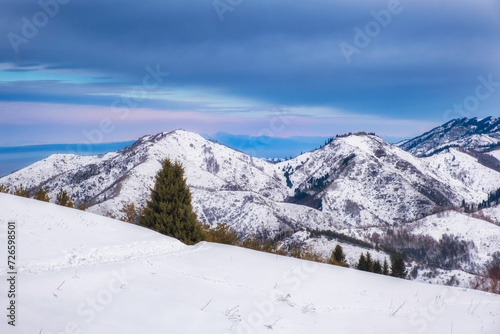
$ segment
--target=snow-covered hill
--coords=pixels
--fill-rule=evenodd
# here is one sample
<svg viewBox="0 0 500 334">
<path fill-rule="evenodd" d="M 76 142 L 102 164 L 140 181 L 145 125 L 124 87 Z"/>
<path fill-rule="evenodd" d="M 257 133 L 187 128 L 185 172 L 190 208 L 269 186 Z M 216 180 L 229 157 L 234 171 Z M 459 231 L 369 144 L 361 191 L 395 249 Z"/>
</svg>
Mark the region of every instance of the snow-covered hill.
<svg viewBox="0 0 500 334">
<path fill-rule="evenodd" d="M 486 198 L 486 194 L 497 190 L 500 186 L 500 173 L 495 169 L 487 167 L 476 158 L 460 149 L 450 148 L 439 153 L 423 159 L 422 160 L 440 176 L 437 177 L 458 190 L 461 186 L 466 188 L 460 194 L 465 201 L 477 203 Z"/>
<path fill-rule="evenodd" d="M 89 211 L 101 214 L 111 213 L 121 217 L 120 209 L 132 202 L 138 207 L 143 206 L 148 198 L 156 174 L 165 158 L 181 161 L 185 168 L 185 175 L 193 196 L 193 204 L 200 219 L 210 224 L 226 222 L 242 233 L 255 233 L 259 228 L 271 231 L 287 230 L 295 232 L 305 227 L 322 229 L 393 224 L 416 219 L 431 213 L 439 207 L 460 204 L 463 198 L 468 202 L 482 201 L 500 174 L 483 168 L 484 178 L 474 178 L 474 186 L 448 170 L 440 171 L 441 165 L 421 160 L 375 136 L 362 134 L 339 138 L 322 148 L 280 163 L 272 164 L 209 141 L 194 133 L 178 130 L 173 132 L 143 137 L 126 150 L 101 156 L 85 157 L 70 155 L 55 155 L 17 172 L 0 179 L 0 183 L 13 189 L 22 184 L 33 191 L 41 187 L 47 188 L 53 201 L 60 189 L 65 189 L 80 204 L 85 204 Z M 476 165 L 471 161 L 467 161 L 467 172 Z"/>
<path fill-rule="evenodd" d="M 19 243 L 17 312 L 18 316 L 15 329 L 2 320 L 0 327 L 1 333 L 201 333 L 386 333 L 498 333 L 500 329 L 500 296 L 465 289 L 423 284 L 339 267 L 319 264 L 223 245 L 204 243 L 193 246 L 185 246 L 176 240 L 136 226 L 89 213 L 0 193 L 0 239 L 5 243 L 8 221 L 15 221 Z M 0 286 L 6 290 L 7 269 L 4 261 L 0 267 Z M 0 299 L 5 306 L 8 297 L 2 292 Z"/>
<path fill-rule="evenodd" d="M 473 202 L 478 202 L 484 200 L 493 183 L 500 185 L 500 173 L 485 167 L 480 169 L 486 177 L 476 179 L 473 174 L 468 176 L 476 180 L 475 187 L 470 187 L 469 181 L 454 175 L 454 171 L 440 169 L 440 165 L 432 161 L 419 159 L 375 136 L 361 134 L 339 138 L 323 148 L 302 155 L 289 161 L 276 165 L 290 174 L 289 179 L 292 185 L 289 189 L 290 196 L 296 187 L 304 193 L 311 194 L 297 203 L 321 203 L 321 211 L 331 213 L 336 220 L 348 225 L 361 226 L 392 225 L 396 222 L 410 221 L 425 216 L 440 207 L 459 205 L 462 199 Z M 467 168 L 482 167 L 470 158 L 465 164 Z M 323 179 L 322 186 L 314 186 L 314 180 Z"/>
<path fill-rule="evenodd" d="M 336 240 L 329 241 L 324 238 L 304 240 L 310 230 L 333 230 L 374 244 L 373 233 L 383 236 L 391 229 L 400 227 L 447 208 L 459 206 L 464 199 L 467 203 L 478 203 L 486 199 L 488 193 L 500 187 L 500 173 L 468 154 L 452 147 L 426 158 L 419 158 L 375 136 L 362 133 L 338 138 L 321 148 L 286 161 L 273 164 L 207 140 L 196 134 L 181 130 L 143 137 L 133 145 L 121 151 L 99 156 L 84 157 L 73 155 L 55 155 L 17 172 L 1 178 L 0 182 L 12 190 L 22 184 L 34 193 L 40 187 L 46 188 L 53 202 L 60 190 L 65 189 L 78 204 L 85 204 L 89 212 L 122 216 L 121 208 L 132 202 L 139 208 L 145 204 L 162 161 L 166 158 L 180 161 L 185 168 L 185 175 L 192 194 L 193 206 L 200 220 L 213 225 L 219 222 L 227 223 L 243 236 L 258 233 L 265 236 L 285 236 L 291 241 L 298 240 L 327 256 L 338 242 L 345 247 L 350 263 L 355 263 L 362 249 Z M 456 230 L 451 223 L 449 233 L 465 241 L 479 242 Z M 474 262 L 476 268 L 482 268 L 485 257 L 480 255 Z M 469 283 L 465 278 L 460 283 L 463 287 Z M 387 254 L 381 253 L 379 258 L 386 258 Z M 500 242 L 491 246 L 500 248 Z"/>
<path fill-rule="evenodd" d="M 473 118 L 454 119 L 419 136 L 409 140 L 399 143 L 398 146 L 416 156 L 429 156 L 441 150 L 446 147 L 460 147 L 472 149 L 483 149 L 500 144 L 500 118 L 488 117 L 483 119 Z"/>
</svg>

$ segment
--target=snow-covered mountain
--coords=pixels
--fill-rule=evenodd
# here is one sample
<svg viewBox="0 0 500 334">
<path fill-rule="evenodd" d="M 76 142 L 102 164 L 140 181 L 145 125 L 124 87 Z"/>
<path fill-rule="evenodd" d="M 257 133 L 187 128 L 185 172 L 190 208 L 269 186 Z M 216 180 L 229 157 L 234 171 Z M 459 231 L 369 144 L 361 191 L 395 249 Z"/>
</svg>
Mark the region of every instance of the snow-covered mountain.
<svg viewBox="0 0 500 334">
<path fill-rule="evenodd" d="M 146 203 L 157 172 L 165 158 L 181 161 L 185 169 L 185 176 L 192 193 L 193 206 L 200 220 L 211 225 L 221 222 L 227 223 L 244 236 L 259 233 L 269 236 L 285 235 L 328 256 L 337 242 L 346 247 L 351 264 L 355 261 L 362 249 L 338 241 L 329 241 L 323 237 L 310 238 L 309 230 L 333 230 L 375 244 L 374 235 L 384 236 L 391 230 L 412 226 L 413 222 L 432 227 L 436 222 L 432 218 L 436 212 L 459 207 L 463 200 L 468 203 L 478 203 L 486 199 L 488 193 L 500 187 L 500 173 L 470 154 L 454 148 L 447 149 L 426 158 L 419 158 L 375 136 L 362 133 L 339 137 L 323 147 L 279 163 L 270 163 L 205 139 L 197 134 L 179 130 L 173 132 L 143 137 L 131 146 L 121 151 L 98 156 L 55 155 L 0 179 L 0 183 L 13 190 L 21 184 L 35 192 L 40 187 L 46 187 L 53 202 L 60 189 L 65 189 L 78 204 L 85 204 L 87 211 L 103 215 L 110 214 L 121 217 L 120 209 L 132 202 L 139 208 Z M 477 273 L 490 257 L 491 251 L 476 247 L 476 255 L 463 265 L 464 270 L 472 266 Z M 471 234 L 450 224 L 445 231 L 465 242 L 480 244 L 481 234 Z M 463 221 L 473 224 L 475 218 L 461 213 Z M 493 239 L 491 246 L 500 249 L 500 239 Z M 500 236 L 500 227 L 491 224 L 490 228 Z M 443 283 L 451 273 L 447 272 L 440 278 Z M 469 275 L 459 283 L 465 286 L 468 282 Z M 374 254 L 380 258 L 388 257 L 386 253 Z M 412 229 L 419 235 L 425 230 Z M 450 212 L 449 221 L 457 218 Z M 415 279 L 430 280 L 417 275 Z"/>
<path fill-rule="evenodd" d="M 419 136 L 402 142 L 396 145 L 416 156 L 429 156 L 447 147 L 459 147 L 478 150 L 483 150 L 491 147 L 496 146 L 500 143 L 500 118 L 488 117 L 483 119 L 473 118 L 454 119 Z"/>
<path fill-rule="evenodd" d="M 0 333 L 209 333 L 288 333 L 464 333 L 497 334 L 500 328 L 500 296 L 467 289 L 424 284 L 335 266 L 320 264 L 224 245 L 201 243 L 195 246 L 186 246 L 178 241 L 143 228 L 86 212 L 0 193 L 0 239 L 7 240 L 7 222 L 15 221 L 19 244 L 17 266 L 16 327 L 9 326 L 5 318 L 0 325 Z M 7 292 L 7 262 L 3 261 L 0 267 L 0 281 Z M 6 292 L 0 298 L 4 306 L 9 303 Z"/>
<path fill-rule="evenodd" d="M 121 210 L 128 202 L 140 207 L 144 205 L 154 184 L 154 178 L 164 158 L 181 161 L 185 168 L 185 175 L 192 192 L 194 206 L 199 218 L 206 223 L 226 222 L 242 233 L 255 233 L 259 228 L 272 232 L 287 230 L 293 233 L 305 227 L 324 229 L 381 225 L 389 226 L 397 223 L 414 220 L 430 214 L 441 207 L 459 205 L 464 198 L 468 202 L 478 202 L 484 199 L 493 184 L 500 184 L 500 173 L 484 168 L 482 178 L 471 181 L 452 168 L 447 168 L 445 155 L 439 157 L 443 162 L 419 159 L 375 136 L 361 134 L 338 138 L 324 147 L 277 164 L 269 163 L 207 140 L 196 134 L 181 130 L 144 137 L 123 151 L 97 156 L 55 155 L 0 179 L 0 183 L 13 189 L 22 184 L 33 191 L 44 186 L 53 200 L 61 188 L 67 190 L 76 202 L 87 206 L 89 211 L 101 214 L 111 213 L 121 217 Z M 472 159 L 460 156 L 466 174 L 476 165 Z"/>
</svg>

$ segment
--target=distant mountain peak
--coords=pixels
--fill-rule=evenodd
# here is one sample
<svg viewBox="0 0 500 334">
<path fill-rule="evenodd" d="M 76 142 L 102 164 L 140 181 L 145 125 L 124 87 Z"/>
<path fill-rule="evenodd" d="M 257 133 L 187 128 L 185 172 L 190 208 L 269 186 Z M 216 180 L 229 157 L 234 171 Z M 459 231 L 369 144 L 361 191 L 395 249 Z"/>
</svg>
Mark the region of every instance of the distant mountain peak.
<svg viewBox="0 0 500 334">
<path fill-rule="evenodd" d="M 500 144 L 500 118 L 490 116 L 482 119 L 476 117 L 472 118 L 468 118 L 454 119 L 423 134 L 412 139 L 396 144 L 401 148 L 419 157 L 432 155 L 448 147 L 460 147 L 479 150 L 484 150 Z"/>
</svg>

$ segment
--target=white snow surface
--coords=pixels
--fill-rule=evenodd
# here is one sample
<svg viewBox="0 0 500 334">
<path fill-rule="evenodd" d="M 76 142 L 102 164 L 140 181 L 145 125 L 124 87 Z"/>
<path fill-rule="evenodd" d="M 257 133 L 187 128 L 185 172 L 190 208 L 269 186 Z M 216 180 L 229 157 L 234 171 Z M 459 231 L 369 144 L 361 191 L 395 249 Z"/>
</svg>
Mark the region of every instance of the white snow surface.
<svg viewBox="0 0 500 334">
<path fill-rule="evenodd" d="M 429 235 L 438 241 L 443 234 L 452 234 L 463 240 L 469 241 L 473 241 L 476 249 L 473 255 L 473 261 L 479 264 L 484 263 L 490 259 L 491 253 L 500 250 L 500 226 L 491 223 L 482 219 L 474 218 L 473 216 L 454 211 L 448 211 L 426 217 L 417 221 L 406 225 L 413 233 L 418 234 Z"/>
<path fill-rule="evenodd" d="M 17 322 L 15 328 L 7 325 L 5 317 L 0 326 L 1 333 L 184 333 L 284 333 L 288 334 L 299 333 L 487 333 L 496 334 L 500 332 L 500 296 L 471 290 L 425 284 L 268 254 L 225 245 L 202 243 L 195 246 L 185 246 L 176 240 L 136 226 L 88 213 L 0 193 L 0 231 L 1 245 L 5 246 L 8 221 L 15 221 L 18 240 Z M 6 292 L 6 261 L 0 267 L 0 286 Z M 6 293 L 0 297 L 4 306 L 7 302 Z"/>
<path fill-rule="evenodd" d="M 494 150 L 490 152 L 488 152 L 488 154 L 494 157 L 498 160 L 500 161 L 500 151 L 499 149 L 495 149 L 497 150 Z"/>
<path fill-rule="evenodd" d="M 422 159 L 431 168 L 439 174 L 439 178 L 459 189 L 463 189 L 461 193 L 467 203 L 478 203 L 488 198 L 488 193 L 495 191 L 500 187 L 500 173 L 483 165 L 478 163 L 477 159 L 465 153 L 453 148 L 444 151 Z"/>
</svg>

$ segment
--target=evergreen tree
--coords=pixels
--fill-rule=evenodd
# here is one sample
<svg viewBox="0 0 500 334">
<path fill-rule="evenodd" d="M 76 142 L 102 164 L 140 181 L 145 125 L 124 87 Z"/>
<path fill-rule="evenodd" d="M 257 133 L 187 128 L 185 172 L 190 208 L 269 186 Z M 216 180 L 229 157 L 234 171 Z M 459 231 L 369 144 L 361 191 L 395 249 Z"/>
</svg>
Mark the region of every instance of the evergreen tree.
<svg viewBox="0 0 500 334">
<path fill-rule="evenodd" d="M 343 249 L 338 243 L 332 253 L 330 258 L 328 262 L 330 264 L 342 266 L 347 267 L 348 265 L 346 261 L 344 251 L 343 253 Z"/>
<path fill-rule="evenodd" d="M 139 220 L 139 224 L 154 230 L 158 232 L 178 239 L 187 244 L 195 244 L 203 239 L 201 227 L 192 208 L 190 191 L 186 184 L 183 166 L 178 162 L 173 163 L 167 158 L 163 164 L 162 168 L 156 176 L 156 183 L 154 189 L 151 189 L 151 197 L 143 211 Z"/>
<path fill-rule="evenodd" d="M 56 198 L 56 204 L 67 207 L 72 208 L 74 207 L 74 204 L 69 195 L 62 187 Z"/>
<path fill-rule="evenodd" d="M 360 270 L 365 271 L 369 271 L 369 268 L 368 268 L 366 259 L 364 253 L 361 253 L 360 257 L 358 261 L 357 269 Z"/>
<path fill-rule="evenodd" d="M 397 257 L 392 261 L 391 270 L 391 276 L 401 278 L 406 278 L 407 274 L 405 264 L 402 258 L 401 257 Z"/>
<path fill-rule="evenodd" d="M 368 251 L 366 254 L 366 271 L 373 272 L 373 261 L 370 253 Z"/>
<path fill-rule="evenodd" d="M 9 189 L 2 184 L 0 184 L 0 193 L 6 193 L 8 194 L 10 192 Z"/>
<path fill-rule="evenodd" d="M 42 186 L 37 192 L 35 195 L 34 199 L 41 201 L 48 202 L 50 202 L 50 198 L 49 198 L 47 193 L 45 189 Z"/>
<path fill-rule="evenodd" d="M 382 274 L 385 275 L 389 275 L 389 268 L 388 264 L 387 259 L 384 259 L 384 261 L 382 269 Z"/>
<path fill-rule="evenodd" d="M 382 272 L 382 268 L 381 264 L 379 260 L 375 260 L 373 263 L 373 272 L 379 274 L 383 273 Z"/>
</svg>

